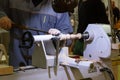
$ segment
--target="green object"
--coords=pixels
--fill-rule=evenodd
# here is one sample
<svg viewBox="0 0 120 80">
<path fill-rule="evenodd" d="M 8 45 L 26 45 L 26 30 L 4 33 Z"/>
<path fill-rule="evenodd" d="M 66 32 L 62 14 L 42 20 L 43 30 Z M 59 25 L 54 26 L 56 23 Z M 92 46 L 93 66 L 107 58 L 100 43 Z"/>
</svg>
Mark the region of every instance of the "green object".
<svg viewBox="0 0 120 80">
<path fill-rule="evenodd" d="M 73 48 L 73 53 L 74 55 L 78 55 L 83 56 L 84 45 L 84 41 L 82 41 L 76 40 L 76 41 Z"/>
</svg>

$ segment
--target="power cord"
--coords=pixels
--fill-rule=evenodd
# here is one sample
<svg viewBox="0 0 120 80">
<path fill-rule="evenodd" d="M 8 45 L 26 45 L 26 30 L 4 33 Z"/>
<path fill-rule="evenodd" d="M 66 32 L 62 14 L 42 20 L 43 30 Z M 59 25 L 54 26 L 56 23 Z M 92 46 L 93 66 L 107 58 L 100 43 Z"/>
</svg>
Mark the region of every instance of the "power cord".
<svg viewBox="0 0 120 80">
<path fill-rule="evenodd" d="M 100 72 L 105 72 L 106 71 L 110 77 L 112 79 L 110 80 L 115 80 L 114 76 L 112 72 L 109 68 L 105 67 L 104 67 L 100 69 Z"/>
</svg>

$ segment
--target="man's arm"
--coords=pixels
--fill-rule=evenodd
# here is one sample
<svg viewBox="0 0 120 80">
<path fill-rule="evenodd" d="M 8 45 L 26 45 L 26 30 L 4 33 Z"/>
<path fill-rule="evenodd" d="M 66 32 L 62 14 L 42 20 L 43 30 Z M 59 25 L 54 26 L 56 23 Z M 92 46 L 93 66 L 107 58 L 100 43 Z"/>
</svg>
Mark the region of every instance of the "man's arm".
<svg viewBox="0 0 120 80">
<path fill-rule="evenodd" d="M 65 33 L 65 34 L 69 33 L 73 33 L 73 29 L 70 21 L 70 17 L 68 13 L 67 12 L 65 13 L 58 14 L 59 18 L 58 16 L 57 22 L 55 28 L 60 30 L 62 32 L 60 33 Z"/>
</svg>

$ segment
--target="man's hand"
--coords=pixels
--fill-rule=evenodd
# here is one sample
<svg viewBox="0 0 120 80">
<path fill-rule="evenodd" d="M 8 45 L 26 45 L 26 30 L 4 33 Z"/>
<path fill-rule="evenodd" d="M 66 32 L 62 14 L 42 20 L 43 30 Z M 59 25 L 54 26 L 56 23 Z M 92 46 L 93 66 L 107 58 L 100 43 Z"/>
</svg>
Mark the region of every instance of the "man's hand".
<svg viewBox="0 0 120 80">
<path fill-rule="evenodd" d="M 6 30 L 7 30 L 11 29 L 12 25 L 12 21 L 6 16 L 2 17 L 0 19 L 0 28 L 2 28 Z"/>
<path fill-rule="evenodd" d="M 58 29 L 50 28 L 52 29 L 49 29 L 48 33 L 53 35 L 57 35 L 61 33 Z"/>
</svg>

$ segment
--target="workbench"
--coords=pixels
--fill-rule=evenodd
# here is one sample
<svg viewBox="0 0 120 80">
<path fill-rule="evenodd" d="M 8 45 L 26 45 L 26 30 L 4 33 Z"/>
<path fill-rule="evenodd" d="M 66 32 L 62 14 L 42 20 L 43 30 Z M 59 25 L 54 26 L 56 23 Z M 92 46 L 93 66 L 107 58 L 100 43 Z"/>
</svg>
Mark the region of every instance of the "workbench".
<svg viewBox="0 0 120 80">
<path fill-rule="evenodd" d="M 49 77 L 47 69 L 42 69 L 40 68 L 27 70 L 17 71 L 12 74 L 8 75 L 0 76 L 0 80 L 68 80 L 65 72 L 63 67 L 59 67 L 57 76 L 55 75 L 54 74 L 53 68 L 51 68 L 51 78 L 49 78 Z"/>
</svg>

